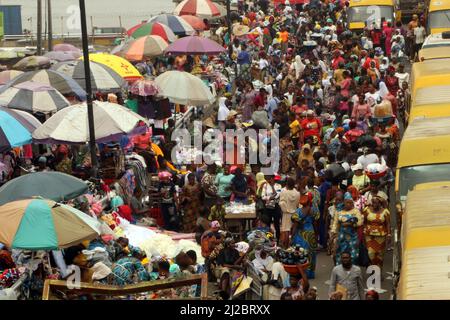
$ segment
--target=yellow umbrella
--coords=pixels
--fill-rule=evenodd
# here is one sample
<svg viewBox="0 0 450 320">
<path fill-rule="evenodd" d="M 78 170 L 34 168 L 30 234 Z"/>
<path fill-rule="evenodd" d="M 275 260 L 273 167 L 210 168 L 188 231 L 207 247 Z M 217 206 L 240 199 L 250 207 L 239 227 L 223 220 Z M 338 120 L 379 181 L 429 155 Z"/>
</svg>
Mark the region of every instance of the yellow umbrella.
<svg viewBox="0 0 450 320">
<path fill-rule="evenodd" d="M 117 73 L 126 80 L 132 81 L 144 78 L 135 67 L 129 62 L 125 59 L 118 56 L 102 53 L 97 54 L 90 54 L 89 57 L 90 61 L 93 61 L 107 66 L 114 70 Z"/>
</svg>

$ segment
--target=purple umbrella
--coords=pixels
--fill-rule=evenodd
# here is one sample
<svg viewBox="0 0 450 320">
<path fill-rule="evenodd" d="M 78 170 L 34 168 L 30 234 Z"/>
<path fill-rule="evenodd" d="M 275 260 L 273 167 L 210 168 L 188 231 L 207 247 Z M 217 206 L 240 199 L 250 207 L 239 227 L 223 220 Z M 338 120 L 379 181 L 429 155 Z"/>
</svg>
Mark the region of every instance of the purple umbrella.
<svg viewBox="0 0 450 320">
<path fill-rule="evenodd" d="M 43 55 L 51 60 L 54 60 L 59 62 L 63 62 L 75 60 L 81 57 L 81 52 L 69 51 L 70 52 L 58 51 L 51 51 Z"/>
<path fill-rule="evenodd" d="M 178 55 L 184 54 L 201 55 L 205 54 L 208 55 L 216 55 L 226 51 L 226 49 L 221 46 L 217 43 L 209 39 L 198 36 L 189 36 L 177 40 L 166 48 L 165 53 L 169 54 Z"/>
<path fill-rule="evenodd" d="M 53 49 L 55 51 L 62 51 L 67 52 L 69 51 L 78 52 L 82 51 L 80 49 L 70 44 L 63 43 L 61 44 L 56 44 Z"/>
<path fill-rule="evenodd" d="M 160 91 L 160 90 L 153 80 L 144 79 L 140 80 L 139 80 L 132 84 L 129 90 L 132 94 L 135 94 L 141 96 L 152 96 L 156 95 L 161 92 Z"/>
</svg>

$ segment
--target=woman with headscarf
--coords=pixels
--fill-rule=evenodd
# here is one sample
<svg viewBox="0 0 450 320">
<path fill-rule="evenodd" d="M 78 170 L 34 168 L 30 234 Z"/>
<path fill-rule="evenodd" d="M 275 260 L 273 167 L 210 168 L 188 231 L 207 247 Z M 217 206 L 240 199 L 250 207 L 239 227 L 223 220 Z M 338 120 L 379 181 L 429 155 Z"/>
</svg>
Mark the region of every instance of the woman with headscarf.
<svg viewBox="0 0 450 320">
<path fill-rule="evenodd" d="M 390 93 L 394 96 L 396 96 L 399 89 L 399 79 L 395 75 L 396 72 L 394 67 L 392 66 L 390 66 L 387 71 L 387 75 L 385 76 L 384 81 L 387 87 L 389 93 Z M 384 98 L 385 98 L 385 96 L 381 96 Z"/>
<path fill-rule="evenodd" d="M 297 163 L 299 167 L 302 167 L 302 161 L 304 160 L 308 161 L 310 166 L 312 166 L 314 163 L 314 159 L 313 154 L 311 150 L 311 146 L 309 144 L 305 144 L 302 148 L 298 158 L 298 162 Z"/>
<path fill-rule="evenodd" d="M 300 79 L 302 74 L 306 67 L 301 58 L 300 55 L 297 55 L 294 60 L 294 61 L 291 66 L 291 70 L 295 70 L 295 76 L 296 80 Z"/>
<path fill-rule="evenodd" d="M 317 240 L 316 235 L 314 229 L 314 217 L 312 207 L 312 196 L 310 193 L 308 198 L 292 217 L 293 225 L 293 230 L 292 245 L 298 245 L 307 250 L 309 257 L 309 264 L 306 272 L 308 279 L 314 279 L 315 277 L 316 256 L 317 244 Z"/>
<path fill-rule="evenodd" d="M 355 208 L 353 199 L 350 193 L 346 193 L 344 197 L 344 206 L 343 210 L 337 213 L 333 220 L 333 224 L 331 230 L 332 234 L 337 235 L 337 243 L 335 261 L 338 266 L 341 262 L 341 254 L 346 251 L 351 253 L 352 260 L 354 264 L 358 264 L 359 252 L 358 227 L 362 226 L 364 222 L 364 218 L 361 214 L 359 210 Z"/>
<path fill-rule="evenodd" d="M 382 200 L 377 197 L 373 197 L 370 205 L 365 208 L 363 212 L 364 218 L 364 230 L 365 240 L 371 264 L 379 266 L 381 269 L 383 266 L 383 260 L 386 247 L 386 240 L 391 238 L 390 215 L 390 211 L 382 206 Z"/>
<path fill-rule="evenodd" d="M 280 207 L 282 211 L 281 236 L 280 243 L 283 248 L 287 248 L 289 243 L 291 228 L 292 230 L 292 216 L 296 211 L 299 205 L 300 197 L 300 193 L 296 190 L 295 186 L 295 182 L 293 178 L 288 178 L 285 189 L 284 187 L 280 194 Z"/>
</svg>

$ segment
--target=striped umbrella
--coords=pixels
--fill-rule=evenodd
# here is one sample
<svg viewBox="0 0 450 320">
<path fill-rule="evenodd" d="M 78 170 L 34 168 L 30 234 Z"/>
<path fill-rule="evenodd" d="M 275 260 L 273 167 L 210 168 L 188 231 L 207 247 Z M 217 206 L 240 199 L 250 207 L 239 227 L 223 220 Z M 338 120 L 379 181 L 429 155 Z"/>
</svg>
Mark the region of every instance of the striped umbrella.
<svg viewBox="0 0 450 320">
<path fill-rule="evenodd" d="M 58 143 L 83 144 L 89 141 L 89 134 L 88 119 L 86 103 L 71 106 L 60 111 L 55 114 L 33 133 L 33 138 L 36 143 Z M 146 122 L 145 119 L 127 108 L 117 104 L 106 102 L 94 101 L 93 104 L 95 134 L 97 142 L 104 142 L 119 141 L 123 135 L 133 132 L 141 121 Z"/>
<path fill-rule="evenodd" d="M 130 36 L 139 28 L 145 24 L 149 22 L 146 20 L 145 20 L 140 23 L 134 26 L 128 30 L 127 29 L 127 33 L 128 37 L 132 37 Z"/>
<path fill-rule="evenodd" d="M 163 38 L 165 41 L 170 42 L 174 42 L 177 38 L 173 32 L 169 27 L 164 24 L 157 22 L 150 22 L 142 25 L 134 31 L 130 36 L 136 39 L 144 36 L 151 35 L 157 35 Z"/>
<path fill-rule="evenodd" d="M 55 201 L 40 199 L 28 199 L 8 203 L 0 207 L 0 242 L 11 248 L 15 249 L 34 250 L 54 250 L 67 248 L 79 244 L 85 240 L 92 240 L 99 236 L 101 224 L 95 219 L 80 211 L 72 207 L 54 202 Z"/>
<path fill-rule="evenodd" d="M 17 110 L 7 109 L 9 108 L 0 107 L 0 152 L 2 152 L 31 143 L 32 141 L 32 132 L 35 131 L 40 124 L 37 119 L 30 115 L 25 116 Z M 31 116 L 34 121 L 30 121 Z"/>
<path fill-rule="evenodd" d="M 174 14 L 179 16 L 182 15 L 191 15 L 196 16 L 202 18 L 207 18 L 218 17 L 222 15 L 219 9 L 216 4 L 209 0 L 184 0 L 174 9 Z"/>
<path fill-rule="evenodd" d="M 130 62 L 123 58 L 118 56 L 104 53 L 99 53 L 95 54 L 89 54 L 89 60 L 106 66 L 110 68 L 118 74 L 124 79 L 128 81 L 135 81 L 143 78 L 143 77 L 136 68 Z"/>
<path fill-rule="evenodd" d="M 54 113 L 70 105 L 69 101 L 64 96 L 51 86 L 30 81 L 28 81 L 10 87 L 0 94 L 0 104 L 11 109 L 17 109 L 34 113 L 38 112 L 47 113 Z"/>
<path fill-rule="evenodd" d="M 141 37 L 125 45 L 121 50 L 118 55 L 119 55 L 130 61 L 141 61 L 145 59 L 158 56 L 163 55 L 164 51 L 168 46 L 167 42 L 159 36 L 153 35 Z"/>
<path fill-rule="evenodd" d="M 206 29 L 207 28 L 205 22 L 204 24 L 203 20 L 195 16 L 189 15 L 181 15 L 180 17 L 192 26 L 195 30 L 200 31 L 202 31 Z"/>
<path fill-rule="evenodd" d="M 4 91 L 9 87 L 20 83 L 28 81 L 32 81 L 48 85 L 54 88 L 64 95 L 71 95 L 75 96 L 82 101 L 86 100 L 86 93 L 80 85 L 74 80 L 65 74 L 54 70 L 47 69 L 45 70 L 40 70 L 29 72 L 24 73 L 18 76 L 8 83 L 0 91 L 1 94 Z"/>
<path fill-rule="evenodd" d="M 0 72 L 0 85 L 3 85 L 20 75 L 24 73 L 21 71 L 11 70 L 8 70 Z"/>
<path fill-rule="evenodd" d="M 149 20 L 149 22 L 158 22 L 166 25 L 173 31 L 175 35 L 191 35 L 195 34 L 195 31 L 192 26 L 180 17 L 178 16 L 167 14 L 163 14 L 154 17 Z"/>
<path fill-rule="evenodd" d="M 13 66 L 14 69 L 21 70 L 26 70 L 39 68 L 49 66 L 50 64 L 50 59 L 46 57 L 40 56 L 31 56 L 22 59 Z"/>
<path fill-rule="evenodd" d="M 51 52 L 47 52 L 44 56 L 50 59 L 58 62 L 62 62 L 75 60 L 81 57 L 81 52 L 69 51 L 66 52 L 62 51 L 49 51 Z"/>
<path fill-rule="evenodd" d="M 126 86 L 125 80 L 113 70 L 105 65 L 93 62 L 90 62 L 91 76 L 91 82 L 92 90 L 98 92 L 104 92 L 119 91 Z M 75 80 L 82 88 L 86 88 L 84 63 L 82 60 L 58 63 L 51 68 L 65 74 Z"/>
<path fill-rule="evenodd" d="M 55 51 L 74 52 L 80 52 L 82 51 L 78 48 L 70 44 L 62 43 L 64 44 L 57 44 L 53 46 L 53 50 Z"/>
</svg>

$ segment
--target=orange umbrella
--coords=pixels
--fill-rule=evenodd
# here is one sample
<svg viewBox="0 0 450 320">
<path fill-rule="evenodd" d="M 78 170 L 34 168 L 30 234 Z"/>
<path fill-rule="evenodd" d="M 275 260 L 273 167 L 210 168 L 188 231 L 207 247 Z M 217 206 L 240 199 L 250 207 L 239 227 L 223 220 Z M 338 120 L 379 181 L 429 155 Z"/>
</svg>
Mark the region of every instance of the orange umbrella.
<svg viewBox="0 0 450 320">
<path fill-rule="evenodd" d="M 182 15 L 181 18 L 191 25 L 194 29 L 198 31 L 202 31 L 206 29 L 206 25 L 201 18 L 195 17 L 197 16 L 187 15 Z"/>
</svg>

